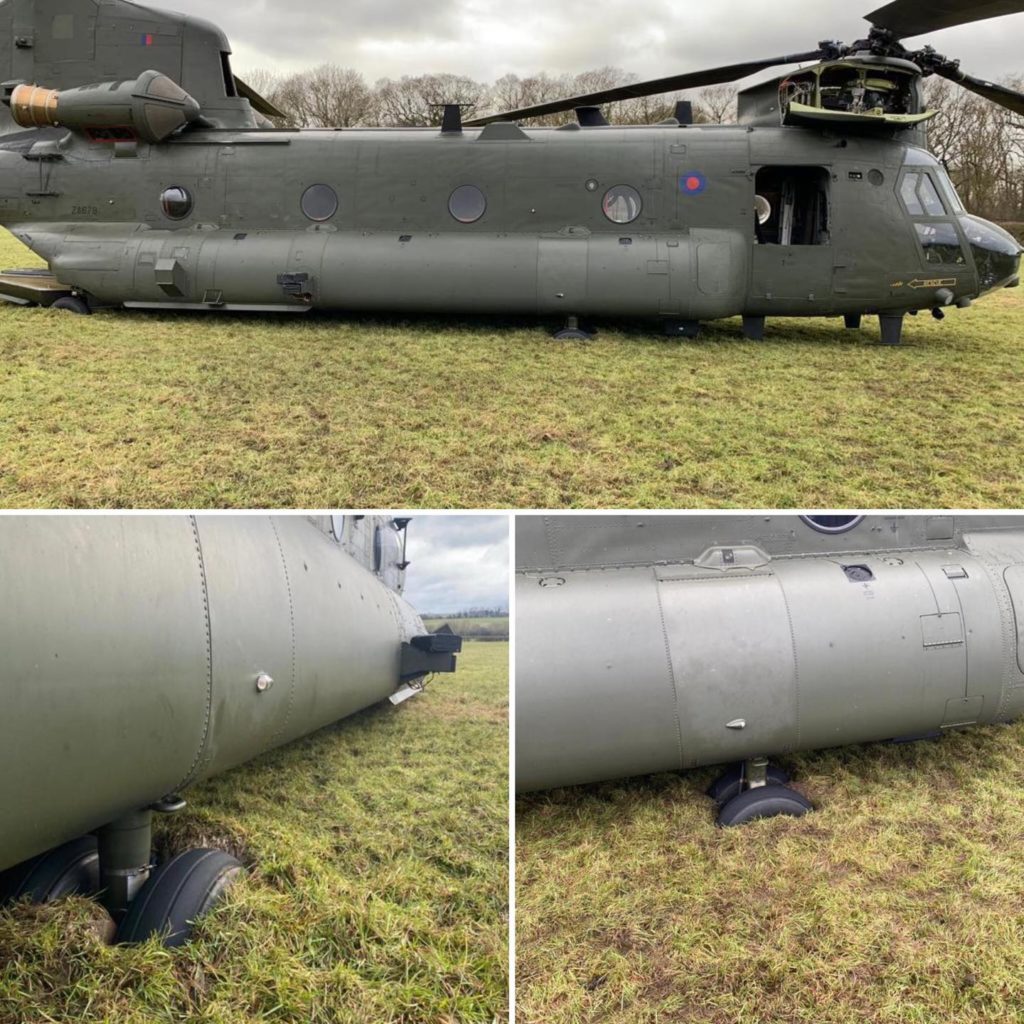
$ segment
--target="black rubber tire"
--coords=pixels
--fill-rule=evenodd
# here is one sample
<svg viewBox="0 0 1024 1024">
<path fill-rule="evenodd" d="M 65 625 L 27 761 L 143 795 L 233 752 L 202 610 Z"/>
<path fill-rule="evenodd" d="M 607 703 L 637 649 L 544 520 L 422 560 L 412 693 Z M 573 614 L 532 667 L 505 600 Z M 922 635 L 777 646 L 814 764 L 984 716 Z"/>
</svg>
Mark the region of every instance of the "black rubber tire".
<svg viewBox="0 0 1024 1024">
<path fill-rule="evenodd" d="M 68 311 L 80 315 L 90 315 L 92 311 L 87 302 L 79 296 L 64 296 L 53 302 L 50 308 L 55 309 Z"/>
<path fill-rule="evenodd" d="M 89 835 L 71 841 L 36 857 L 9 868 L 0 874 L 0 904 L 28 897 L 32 902 L 45 903 L 71 893 L 93 895 L 99 890 L 99 869 L 96 837 Z"/>
<path fill-rule="evenodd" d="M 715 779 L 707 789 L 706 794 L 720 807 L 739 794 L 741 790 L 742 764 L 735 764 L 729 768 Z M 766 772 L 768 785 L 784 785 L 790 781 L 790 777 L 785 770 L 778 766 L 769 764 Z"/>
<path fill-rule="evenodd" d="M 132 901 L 118 929 L 117 942 L 122 944 L 143 942 L 154 934 L 162 935 L 165 947 L 178 947 L 189 939 L 193 922 L 213 905 L 241 869 L 241 864 L 232 855 L 220 850 L 196 848 L 179 854 L 157 867 Z"/>
<path fill-rule="evenodd" d="M 740 793 L 722 807 L 716 820 L 720 828 L 743 824 L 756 819 L 784 815 L 796 817 L 802 816 L 813 809 L 809 801 L 796 791 L 781 785 L 767 785 Z"/>
</svg>

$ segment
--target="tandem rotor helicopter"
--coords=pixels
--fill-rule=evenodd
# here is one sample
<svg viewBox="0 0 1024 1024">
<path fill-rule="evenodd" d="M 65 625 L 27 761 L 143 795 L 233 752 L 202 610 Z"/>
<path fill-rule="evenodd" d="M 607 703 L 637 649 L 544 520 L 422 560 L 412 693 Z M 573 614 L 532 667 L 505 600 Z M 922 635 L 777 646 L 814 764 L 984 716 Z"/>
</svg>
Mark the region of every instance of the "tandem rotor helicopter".
<svg viewBox="0 0 1024 1024">
<path fill-rule="evenodd" d="M 0 6 L 4 108 L 0 108 L 0 222 L 49 263 L 47 272 L 13 271 L 0 276 L 0 298 L 87 313 L 95 308 L 305 313 L 315 309 L 538 315 L 565 322 L 555 337 L 581 337 L 580 318 L 639 317 L 659 320 L 668 334 L 695 338 L 702 321 L 741 315 L 746 337 L 762 338 L 767 316 L 842 316 L 855 329 L 864 315 L 878 315 L 883 343 L 898 344 L 907 313 L 967 306 L 984 293 L 1017 284 L 1022 247 L 1006 231 L 966 212 L 943 166 L 928 152 L 922 78 L 936 73 L 1010 110 L 1024 114 L 1024 94 L 972 77 L 929 47 L 908 50 L 900 40 L 967 23 L 1024 11 L 1024 0 L 897 0 L 871 14 L 868 37 L 849 46 L 828 41 L 809 51 L 689 73 L 468 121 L 450 104 L 439 129 L 282 130 L 271 126 L 274 107 L 233 74 L 224 33 L 207 22 L 118 0 L 5 0 Z M 601 103 L 730 82 L 776 66 L 811 65 L 740 93 L 738 125 L 694 125 L 686 102 L 660 126 L 612 127 L 603 120 Z M 555 128 L 521 127 L 519 120 L 573 110 L 577 121 Z"/>
<path fill-rule="evenodd" d="M 5 652 L 0 682 L 0 800 L 6 817 L 0 839 L 0 903 L 21 899 L 45 903 L 72 892 L 97 897 L 112 919 L 108 932 L 120 943 L 141 942 L 155 933 L 170 947 L 187 941 L 193 921 L 215 903 L 242 866 L 226 851 L 193 847 L 155 865 L 151 850 L 153 815 L 181 810 L 187 787 L 379 702 L 402 703 L 420 693 L 429 674 L 454 671 L 462 639 L 446 628 L 431 634 L 404 596 L 406 520 L 383 516 L 168 516 L 7 516 L 0 530 L 0 575 L 9 598 L 0 611 L 0 647 Z"/>
</svg>

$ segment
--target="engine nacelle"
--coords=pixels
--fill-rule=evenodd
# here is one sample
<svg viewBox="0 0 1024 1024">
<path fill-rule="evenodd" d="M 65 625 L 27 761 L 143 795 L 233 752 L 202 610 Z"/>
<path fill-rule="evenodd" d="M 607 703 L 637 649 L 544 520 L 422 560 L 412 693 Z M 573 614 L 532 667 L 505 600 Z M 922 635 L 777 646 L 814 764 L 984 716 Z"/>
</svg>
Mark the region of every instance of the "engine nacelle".
<svg viewBox="0 0 1024 1024">
<path fill-rule="evenodd" d="M 16 124 L 26 128 L 58 126 L 85 133 L 98 139 L 123 140 L 137 139 L 157 144 L 200 117 L 200 104 L 168 76 L 150 69 L 133 81 L 107 82 L 60 91 L 27 84 L 6 84 L 4 100 L 9 106 Z"/>
</svg>

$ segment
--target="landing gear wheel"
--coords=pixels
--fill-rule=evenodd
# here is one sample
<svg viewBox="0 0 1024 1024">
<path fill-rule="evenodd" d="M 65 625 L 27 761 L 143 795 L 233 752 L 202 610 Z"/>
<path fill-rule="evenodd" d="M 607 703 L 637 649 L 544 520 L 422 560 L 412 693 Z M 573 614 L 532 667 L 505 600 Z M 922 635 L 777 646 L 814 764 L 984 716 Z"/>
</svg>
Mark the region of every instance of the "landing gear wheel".
<svg viewBox="0 0 1024 1024">
<path fill-rule="evenodd" d="M 734 797 L 722 807 L 718 815 L 717 824 L 721 827 L 739 825 L 756 819 L 783 815 L 799 817 L 813 809 L 811 804 L 800 794 L 784 785 L 769 784 L 765 786 L 747 790 Z"/>
<path fill-rule="evenodd" d="M 565 327 L 553 333 L 553 340 L 590 340 L 596 332 L 591 329 L 580 324 L 579 318 L 575 316 L 568 316 Z"/>
<path fill-rule="evenodd" d="M 730 767 L 713 781 L 705 792 L 720 808 L 742 791 L 743 765 L 739 763 Z M 779 766 L 768 764 L 766 771 L 768 785 L 784 785 L 789 782 L 789 774 Z"/>
<path fill-rule="evenodd" d="M 53 302 L 50 308 L 58 310 L 65 310 L 80 315 L 90 315 L 92 311 L 86 301 L 78 296 L 64 296 Z"/>
<path fill-rule="evenodd" d="M 99 890 L 99 869 L 96 837 L 90 835 L 76 839 L 0 873 L 0 904 L 28 897 L 32 902 L 45 903 L 72 893 L 91 895 Z"/>
<path fill-rule="evenodd" d="M 157 867 L 132 901 L 118 929 L 117 942 L 121 944 L 142 942 L 154 934 L 162 936 L 164 947 L 177 947 L 188 941 L 194 920 L 213 906 L 241 870 L 241 864 L 231 855 L 219 850 L 196 848 L 179 854 Z"/>
</svg>

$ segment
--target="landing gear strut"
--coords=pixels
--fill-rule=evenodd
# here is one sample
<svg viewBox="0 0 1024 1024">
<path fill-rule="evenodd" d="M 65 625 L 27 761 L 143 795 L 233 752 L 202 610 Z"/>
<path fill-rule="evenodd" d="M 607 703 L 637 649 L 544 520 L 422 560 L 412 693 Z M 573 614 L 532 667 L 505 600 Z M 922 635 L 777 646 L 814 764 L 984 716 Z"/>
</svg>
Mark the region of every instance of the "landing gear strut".
<svg viewBox="0 0 1024 1024">
<path fill-rule="evenodd" d="M 781 769 L 768 763 L 767 757 L 754 757 L 727 770 L 712 783 L 707 792 L 718 806 L 717 824 L 722 827 L 742 824 L 755 819 L 780 815 L 799 817 L 813 809 L 809 801 L 787 785 L 790 777 Z"/>
<path fill-rule="evenodd" d="M 585 330 L 581 327 L 577 316 L 568 316 L 564 327 L 553 334 L 554 340 L 590 340 L 593 336 L 593 332 Z"/>
</svg>

